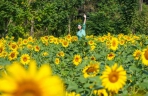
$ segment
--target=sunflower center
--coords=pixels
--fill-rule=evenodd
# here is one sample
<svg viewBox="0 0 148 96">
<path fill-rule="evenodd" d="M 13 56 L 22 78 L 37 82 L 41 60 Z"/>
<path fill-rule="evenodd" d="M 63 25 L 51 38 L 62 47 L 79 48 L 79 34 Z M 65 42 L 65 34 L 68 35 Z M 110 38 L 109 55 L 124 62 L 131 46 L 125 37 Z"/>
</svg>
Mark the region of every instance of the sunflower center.
<svg viewBox="0 0 148 96">
<path fill-rule="evenodd" d="M 64 45 L 67 45 L 67 42 L 64 42 Z"/>
<path fill-rule="evenodd" d="M 16 56 L 15 55 L 13 52 L 11 55 L 12 58 Z"/>
<path fill-rule="evenodd" d="M 92 73 L 96 71 L 96 68 L 92 67 L 90 67 L 85 71 L 88 73 Z"/>
<path fill-rule="evenodd" d="M 95 60 L 95 58 L 93 57 L 91 57 L 91 60 Z"/>
<path fill-rule="evenodd" d="M 76 56 L 75 61 L 78 62 L 79 60 L 78 56 L 77 58 Z"/>
<path fill-rule="evenodd" d="M 47 36 L 44 38 L 48 40 L 48 37 Z"/>
<path fill-rule="evenodd" d="M 25 39 L 24 43 L 26 44 L 27 42 Z"/>
<path fill-rule="evenodd" d="M 3 48 L 0 48 L 0 52 L 1 54 L 3 50 L 1 49 Z"/>
<path fill-rule="evenodd" d="M 18 83 L 18 89 L 16 89 L 16 90 L 13 94 L 13 96 L 42 96 L 41 91 L 37 83 L 33 81 L 26 81 L 24 82 Z"/>
<path fill-rule="evenodd" d="M 109 57 L 113 57 L 113 54 L 109 54 Z"/>
<path fill-rule="evenodd" d="M 23 60 L 25 63 L 27 61 L 27 57 L 24 57 Z"/>
<path fill-rule="evenodd" d="M 109 75 L 109 81 L 113 83 L 115 83 L 119 78 L 118 73 L 116 72 L 111 72 Z"/>
<path fill-rule="evenodd" d="M 139 57 L 141 55 L 139 51 L 136 55 L 136 57 Z"/>
<path fill-rule="evenodd" d="M 36 49 L 39 50 L 40 49 L 37 45 Z"/>
<path fill-rule="evenodd" d="M 15 49 L 16 47 L 16 45 L 12 45 L 12 48 Z"/>
<path fill-rule="evenodd" d="M 144 54 L 144 55 L 147 61 L 148 59 L 148 49 L 147 49 Z"/>
<path fill-rule="evenodd" d="M 116 46 L 116 42 L 114 40 L 112 43 L 112 46 Z"/>
<path fill-rule="evenodd" d="M 99 96 L 104 96 L 103 92 L 102 94 L 101 92 Z"/>
</svg>

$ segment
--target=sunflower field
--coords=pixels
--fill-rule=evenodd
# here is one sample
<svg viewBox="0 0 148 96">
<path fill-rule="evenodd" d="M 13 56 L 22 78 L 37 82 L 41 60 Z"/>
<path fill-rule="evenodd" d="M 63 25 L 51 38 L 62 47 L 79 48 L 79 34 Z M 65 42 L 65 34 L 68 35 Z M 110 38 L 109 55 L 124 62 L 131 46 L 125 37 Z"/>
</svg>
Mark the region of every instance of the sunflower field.
<svg viewBox="0 0 148 96">
<path fill-rule="evenodd" d="M 84 38 L 79 39 L 75 36 L 67 35 L 63 37 L 45 36 L 38 38 L 29 37 L 24 39 L 20 37 L 16 42 L 13 37 L 8 37 L 0 39 L 0 96 L 147 96 L 148 94 L 148 46 L 148 37 L 145 35 L 135 35 L 131 34 L 127 35 L 122 34 L 114 35 L 109 33 L 101 36 L 95 36 L 91 35 Z"/>
</svg>

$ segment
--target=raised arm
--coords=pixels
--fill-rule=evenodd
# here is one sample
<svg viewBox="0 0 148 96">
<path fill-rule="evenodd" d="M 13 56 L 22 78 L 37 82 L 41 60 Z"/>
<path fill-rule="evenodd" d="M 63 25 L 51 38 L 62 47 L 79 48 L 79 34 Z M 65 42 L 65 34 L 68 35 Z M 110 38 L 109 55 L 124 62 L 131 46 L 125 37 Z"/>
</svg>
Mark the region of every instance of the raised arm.
<svg viewBox="0 0 148 96">
<path fill-rule="evenodd" d="M 84 23 L 82 24 L 86 24 L 86 14 L 84 14 Z"/>
</svg>

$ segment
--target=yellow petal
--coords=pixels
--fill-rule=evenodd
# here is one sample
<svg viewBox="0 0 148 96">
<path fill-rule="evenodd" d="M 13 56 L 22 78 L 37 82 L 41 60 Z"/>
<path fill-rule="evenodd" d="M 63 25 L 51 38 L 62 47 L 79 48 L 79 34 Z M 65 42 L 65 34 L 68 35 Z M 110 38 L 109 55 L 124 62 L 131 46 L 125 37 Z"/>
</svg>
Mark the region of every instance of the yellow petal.
<svg viewBox="0 0 148 96">
<path fill-rule="evenodd" d="M 4 79 L 1 79 L 0 82 L 0 91 L 9 92 L 13 92 L 17 87 L 15 82 Z"/>
<path fill-rule="evenodd" d="M 29 76 L 34 77 L 36 75 L 37 69 L 36 61 L 32 60 L 31 59 L 29 66 L 29 71 L 28 69 L 29 75 Z"/>
<path fill-rule="evenodd" d="M 25 69 L 18 63 L 16 62 L 14 63 L 10 66 L 8 66 L 8 74 L 10 74 L 10 75 L 13 79 L 18 80 L 16 81 L 22 80 L 22 79 L 27 77 L 27 75 Z"/>
<path fill-rule="evenodd" d="M 49 65 L 47 64 L 43 64 L 40 68 L 37 74 L 36 79 L 39 80 L 40 80 L 47 77 L 52 75 L 52 71 Z"/>
</svg>

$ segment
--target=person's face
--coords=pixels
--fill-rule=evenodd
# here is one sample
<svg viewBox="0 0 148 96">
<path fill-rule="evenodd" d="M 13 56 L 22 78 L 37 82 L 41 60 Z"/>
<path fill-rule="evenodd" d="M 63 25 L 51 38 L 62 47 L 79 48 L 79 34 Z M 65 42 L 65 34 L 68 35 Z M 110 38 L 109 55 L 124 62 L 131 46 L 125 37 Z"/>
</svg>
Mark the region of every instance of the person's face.
<svg viewBox="0 0 148 96">
<path fill-rule="evenodd" d="M 78 25 L 78 29 L 81 30 L 82 26 L 80 25 Z"/>
</svg>

